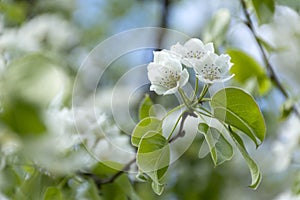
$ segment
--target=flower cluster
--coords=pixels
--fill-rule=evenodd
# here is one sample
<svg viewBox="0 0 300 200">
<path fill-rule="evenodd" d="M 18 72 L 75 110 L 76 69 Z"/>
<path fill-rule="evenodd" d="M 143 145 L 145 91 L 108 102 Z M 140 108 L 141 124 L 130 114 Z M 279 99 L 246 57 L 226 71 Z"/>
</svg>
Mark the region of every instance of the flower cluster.
<svg viewBox="0 0 300 200">
<path fill-rule="evenodd" d="M 148 77 L 151 83 L 150 90 L 155 92 L 160 95 L 172 94 L 182 87 L 188 82 L 189 76 L 188 71 L 183 68 L 182 64 L 186 66 L 194 69 L 197 78 L 202 82 L 208 84 L 212 84 L 216 82 L 223 82 L 230 79 L 235 75 L 227 75 L 232 65 L 229 55 L 224 54 L 218 55 L 214 52 L 214 48 L 212 43 L 205 44 L 200 40 L 196 38 L 192 38 L 183 45 L 178 43 L 172 46 L 170 50 L 154 51 L 154 60 L 148 66 Z"/>
</svg>

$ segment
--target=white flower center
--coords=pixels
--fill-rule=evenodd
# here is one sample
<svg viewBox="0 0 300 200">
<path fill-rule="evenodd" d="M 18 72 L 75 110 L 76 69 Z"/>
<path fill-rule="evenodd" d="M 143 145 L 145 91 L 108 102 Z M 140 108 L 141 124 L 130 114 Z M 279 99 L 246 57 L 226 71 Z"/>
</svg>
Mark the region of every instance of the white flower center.
<svg viewBox="0 0 300 200">
<path fill-rule="evenodd" d="M 175 72 L 167 69 L 163 71 L 163 75 L 160 80 L 159 83 L 161 85 L 170 89 L 176 87 L 177 85 L 177 81 L 181 80 L 180 79 L 180 76 L 176 70 Z"/>
<path fill-rule="evenodd" d="M 216 66 L 214 65 L 216 64 L 210 64 L 212 65 L 205 64 L 203 68 L 200 70 L 202 74 L 203 79 L 204 78 L 212 81 L 216 79 L 220 79 L 221 77 L 221 72 L 222 72 L 220 68 Z"/>
<path fill-rule="evenodd" d="M 194 58 L 198 59 L 202 58 L 202 57 L 205 53 L 205 52 L 197 50 L 195 51 L 189 50 L 191 51 L 189 51 L 183 56 L 186 58 Z"/>
</svg>

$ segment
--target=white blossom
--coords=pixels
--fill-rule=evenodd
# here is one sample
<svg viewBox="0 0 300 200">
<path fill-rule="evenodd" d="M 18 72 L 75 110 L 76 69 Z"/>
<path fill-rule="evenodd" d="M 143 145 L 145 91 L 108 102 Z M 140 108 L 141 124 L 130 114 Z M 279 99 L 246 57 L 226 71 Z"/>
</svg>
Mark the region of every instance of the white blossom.
<svg viewBox="0 0 300 200">
<path fill-rule="evenodd" d="M 64 50 L 69 48 L 75 45 L 78 41 L 78 32 L 69 22 L 62 18 L 56 15 L 50 14 L 45 14 L 36 17 L 25 23 L 19 28 L 4 29 L 3 33 L 0 37 L 0 49 L 6 49 L 18 50 L 26 52 L 39 51 L 45 48 L 50 48 L 56 50 Z"/>
<path fill-rule="evenodd" d="M 56 174 L 63 174 L 78 170 L 84 167 L 89 167 L 96 163 L 97 159 L 102 161 L 105 160 L 113 161 L 121 163 L 125 163 L 134 157 L 134 151 L 129 142 L 129 137 L 125 135 L 121 135 L 117 126 L 109 120 L 107 115 L 103 112 L 101 108 L 88 105 L 73 107 L 72 109 L 65 107 L 62 108 L 62 97 L 60 96 L 53 100 L 49 108 L 46 112 L 44 116 L 47 132 L 44 136 L 29 142 L 26 149 L 32 160 L 39 166 L 51 173 Z M 76 113 L 76 118 L 75 120 L 74 113 Z M 83 144 L 85 148 L 82 147 Z"/>
<path fill-rule="evenodd" d="M 280 129 L 280 132 L 276 141 L 274 141 L 271 148 L 273 156 L 273 163 L 272 167 L 274 171 L 279 172 L 283 171 L 289 168 L 293 161 L 293 160 L 297 162 L 298 164 L 297 157 L 296 158 L 298 152 L 299 154 L 300 148 L 299 150 L 300 130 L 300 122 L 297 116 L 293 115 L 291 115 L 282 126 Z"/>
<path fill-rule="evenodd" d="M 272 47 L 275 49 L 271 52 L 270 61 L 274 68 L 278 71 L 278 75 L 282 81 L 290 90 L 293 95 L 297 96 L 300 92 L 300 88 L 295 86 L 295 84 L 299 85 L 300 83 L 299 75 L 300 57 L 300 17 L 299 13 L 291 8 L 286 6 L 276 6 L 276 8 L 272 22 L 271 23 L 262 25 L 258 30 L 258 35 Z"/>
<path fill-rule="evenodd" d="M 287 190 L 281 193 L 273 199 L 277 200 L 300 200 L 300 196 L 296 194 L 293 194 L 293 192 L 289 190 Z"/>
<path fill-rule="evenodd" d="M 197 63 L 209 52 L 215 53 L 214 52 L 214 50 L 213 43 L 202 44 L 204 43 L 199 39 L 195 38 L 191 38 L 191 39 L 187 41 L 184 45 L 182 45 L 178 43 L 177 44 L 172 46 L 171 48 L 171 52 L 175 54 L 179 57 L 181 58 L 181 62 L 188 67 L 194 67 L 196 63 Z"/>
<path fill-rule="evenodd" d="M 176 57 L 168 52 L 169 51 L 161 51 L 159 52 L 154 52 L 154 62 L 151 62 L 148 66 L 148 77 L 152 85 L 150 86 L 150 90 L 155 92 L 160 95 L 164 95 L 171 94 L 175 93 L 178 89 L 179 88 L 183 87 L 188 81 L 189 77 L 188 71 L 182 67 L 182 66 L 179 59 L 176 59 Z"/>
<path fill-rule="evenodd" d="M 211 84 L 215 82 L 224 82 L 232 78 L 235 75 L 228 75 L 228 73 L 232 65 L 230 61 L 230 57 L 229 56 L 224 54 L 220 55 L 211 52 L 207 52 L 205 56 L 202 58 L 195 64 L 194 69 L 196 73 L 196 77 L 201 81 L 208 84 Z"/>
</svg>

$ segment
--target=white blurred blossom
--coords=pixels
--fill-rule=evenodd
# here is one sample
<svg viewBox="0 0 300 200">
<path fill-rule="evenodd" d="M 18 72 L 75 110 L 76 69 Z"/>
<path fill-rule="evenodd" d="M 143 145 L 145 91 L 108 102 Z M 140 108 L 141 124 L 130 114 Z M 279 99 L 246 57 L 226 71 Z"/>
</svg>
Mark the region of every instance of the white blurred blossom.
<svg viewBox="0 0 300 200">
<path fill-rule="evenodd" d="M 300 64 L 300 15 L 294 10 L 288 7 L 282 6 L 277 6 L 275 12 L 274 16 L 274 20 L 269 24 L 264 25 L 258 30 L 259 36 L 269 43 L 273 47 L 275 48 L 275 51 L 271 52 L 270 60 L 271 62 L 279 73 L 278 74 L 290 87 L 293 91 L 294 94 L 296 94 L 300 91 L 298 87 L 294 87 L 295 83 L 300 85 L 300 78 L 299 80 L 300 72 L 299 68 Z"/>
<path fill-rule="evenodd" d="M 134 151 L 131 146 L 129 142 L 129 135 L 121 135 L 119 128 L 108 119 L 108 116 L 99 109 L 95 108 L 74 108 L 77 117 L 76 122 L 76 126 L 81 139 L 86 146 L 86 148 L 93 157 L 101 161 L 114 161 L 120 163 L 126 163 L 134 157 Z"/>
<path fill-rule="evenodd" d="M 6 50 L 8 49 L 24 51 L 26 52 L 39 51 L 45 48 L 48 48 L 56 50 L 62 50 L 67 49 L 71 47 L 79 41 L 78 32 L 68 21 L 57 15 L 51 14 L 45 14 L 38 16 L 25 23 L 19 28 L 4 29 L 3 33 L 0 37 L 0 50 Z"/>
<path fill-rule="evenodd" d="M 291 191 L 286 191 L 280 194 L 276 197 L 275 196 L 274 200 L 300 200 L 300 195 L 293 194 Z"/>
<path fill-rule="evenodd" d="M 178 91 L 178 88 L 180 88 L 184 86 L 188 81 L 189 77 L 188 71 L 182 67 L 182 66 L 179 60 L 175 58 L 167 52 L 165 51 L 161 51 L 157 52 L 154 52 L 154 62 L 151 62 L 148 66 L 148 77 L 151 83 L 150 89 L 151 91 L 155 91 L 158 95 L 165 95 L 172 94 Z"/>
<path fill-rule="evenodd" d="M 7 198 L 4 194 L 0 193 L 0 200 L 9 200 L 9 198 Z"/>
<path fill-rule="evenodd" d="M 128 137 L 121 135 L 119 129 L 112 123 L 110 123 L 108 117 L 102 112 L 100 108 L 94 108 L 91 106 L 78 107 L 70 109 L 65 107 L 61 108 L 60 98 L 56 98 L 52 103 L 45 115 L 45 122 L 47 129 L 47 134 L 40 139 L 33 141 L 29 148 L 30 154 L 35 163 L 51 173 L 58 174 L 62 174 L 69 173 L 73 171 L 91 166 L 99 160 L 101 161 L 106 160 L 122 163 L 129 162 L 127 161 L 132 157 L 128 156 L 128 152 L 133 152 L 129 143 Z M 75 120 L 73 110 L 77 113 L 79 117 Z M 84 143 L 85 148 L 81 147 Z"/>
<path fill-rule="evenodd" d="M 294 115 L 292 115 L 282 126 L 280 130 L 280 133 L 277 140 L 273 143 L 272 147 L 273 159 L 273 167 L 275 171 L 281 171 L 285 170 L 290 166 L 293 161 L 298 160 L 294 158 L 300 151 L 299 145 L 300 137 L 300 122 L 298 117 Z"/>
</svg>

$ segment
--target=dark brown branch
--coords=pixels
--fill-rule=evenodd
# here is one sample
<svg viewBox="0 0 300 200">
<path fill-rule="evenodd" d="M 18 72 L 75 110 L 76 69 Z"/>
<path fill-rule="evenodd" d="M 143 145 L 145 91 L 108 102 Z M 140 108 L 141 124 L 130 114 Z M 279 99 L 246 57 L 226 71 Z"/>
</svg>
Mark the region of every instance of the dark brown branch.
<svg viewBox="0 0 300 200">
<path fill-rule="evenodd" d="M 245 0 L 241 0 L 243 11 L 247 21 L 245 23 L 249 28 L 252 34 L 255 39 L 260 51 L 262 55 L 262 57 L 268 71 L 270 78 L 273 83 L 279 90 L 286 99 L 290 98 L 289 97 L 289 95 L 287 91 L 280 82 L 278 76 L 277 76 L 273 67 L 269 61 L 267 55 L 267 54 L 262 45 L 260 42 L 260 40 L 256 33 L 254 25 L 252 21 L 249 13 L 248 13 L 246 5 Z M 294 104 L 293 109 L 294 113 L 299 117 L 300 117 L 300 112 L 296 106 Z"/>
<path fill-rule="evenodd" d="M 128 170 L 133 163 L 135 163 L 136 159 L 136 157 L 129 162 L 119 171 L 115 174 L 108 178 L 104 179 L 101 178 L 96 175 L 91 173 L 81 172 L 78 173 L 80 176 L 89 177 L 93 179 L 96 184 L 98 188 L 101 188 L 101 185 L 106 184 L 112 183 L 120 176 L 126 171 Z"/>
</svg>

